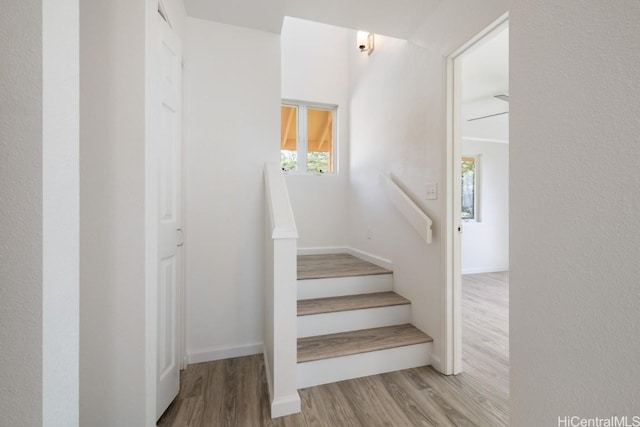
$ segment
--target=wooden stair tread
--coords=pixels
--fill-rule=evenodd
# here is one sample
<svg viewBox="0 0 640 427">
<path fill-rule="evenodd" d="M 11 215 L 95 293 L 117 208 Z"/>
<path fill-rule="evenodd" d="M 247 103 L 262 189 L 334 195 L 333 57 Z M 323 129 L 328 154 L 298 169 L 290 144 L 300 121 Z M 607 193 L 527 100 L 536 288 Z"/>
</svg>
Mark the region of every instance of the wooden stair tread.
<svg viewBox="0 0 640 427">
<path fill-rule="evenodd" d="M 409 300 L 393 292 L 389 291 L 376 293 L 362 294 L 302 300 L 297 301 L 297 312 L 298 316 L 353 310 L 372 308 L 410 304 Z"/>
<path fill-rule="evenodd" d="M 344 254 L 301 255 L 297 257 L 297 280 L 357 276 L 387 274 L 391 274 L 391 271 L 346 253 Z"/>
<path fill-rule="evenodd" d="M 298 339 L 297 350 L 297 359 L 298 363 L 349 355 L 430 342 L 434 341 L 431 337 L 409 324 L 391 326 L 339 333 Z"/>
</svg>

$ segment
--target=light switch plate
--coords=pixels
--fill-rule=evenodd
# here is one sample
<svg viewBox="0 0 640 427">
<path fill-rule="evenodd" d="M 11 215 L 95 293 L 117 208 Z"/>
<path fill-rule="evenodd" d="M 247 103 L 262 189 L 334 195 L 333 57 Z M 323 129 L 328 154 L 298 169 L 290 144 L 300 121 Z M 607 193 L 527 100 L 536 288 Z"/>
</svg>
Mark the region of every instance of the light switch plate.
<svg viewBox="0 0 640 427">
<path fill-rule="evenodd" d="M 435 182 L 428 182 L 430 183 L 426 183 L 426 199 L 429 200 L 436 200 L 437 198 L 437 183 Z"/>
</svg>

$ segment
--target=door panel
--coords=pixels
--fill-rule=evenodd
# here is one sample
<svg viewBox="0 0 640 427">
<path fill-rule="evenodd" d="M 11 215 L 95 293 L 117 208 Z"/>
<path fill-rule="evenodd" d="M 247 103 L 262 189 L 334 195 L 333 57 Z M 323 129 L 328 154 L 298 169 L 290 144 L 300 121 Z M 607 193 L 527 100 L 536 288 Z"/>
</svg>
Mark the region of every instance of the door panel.
<svg viewBox="0 0 640 427">
<path fill-rule="evenodd" d="M 176 256 L 170 256 L 160 261 L 160 267 L 158 301 L 159 317 L 162 321 L 158 326 L 158 374 L 159 381 L 163 381 L 168 377 L 174 374 L 173 370 L 177 362 L 176 358 L 176 354 L 174 350 L 176 346 L 176 337 L 174 325 L 177 319 L 176 312 L 176 308 L 174 302 L 177 296 L 176 281 Z"/>
<path fill-rule="evenodd" d="M 156 145 L 158 176 L 158 266 L 157 311 L 158 315 L 157 382 L 157 417 L 160 417 L 179 392 L 179 357 L 180 353 L 178 332 L 179 322 L 181 262 L 177 236 L 181 225 L 180 167 L 181 163 L 182 79 L 182 62 L 179 39 L 166 22 L 158 15 L 158 41 L 155 61 L 157 81 L 154 87 L 158 91 L 157 120 Z"/>
</svg>

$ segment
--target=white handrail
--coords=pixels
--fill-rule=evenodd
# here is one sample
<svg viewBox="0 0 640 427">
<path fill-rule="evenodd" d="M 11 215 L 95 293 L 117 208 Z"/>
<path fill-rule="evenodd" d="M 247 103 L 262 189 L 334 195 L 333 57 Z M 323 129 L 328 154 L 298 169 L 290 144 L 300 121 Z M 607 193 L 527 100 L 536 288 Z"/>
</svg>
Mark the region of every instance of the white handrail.
<svg viewBox="0 0 640 427">
<path fill-rule="evenodd" d="M 273 418 L 300 412 L 301 404 L 297 389 L 297 244 L 298 234 L 294 216 L 282 171 L 278 163 L 267 163 L 264 170 L 265 190 L 265 266 L 264 349 L 265 367 L 271 406 L 271 414 Z"/>
<path fill-rule="evenodd" d="M 383 174 L 386 182 L 385 188 L 390 199 L 398 210 L 425 241 L 429 245 L 432 241 L 432 221 L 423 209 L 412 198 L 404 188 L 400 180 L 394 174 L 390 173 L 389 175 Z"/>
</svg>

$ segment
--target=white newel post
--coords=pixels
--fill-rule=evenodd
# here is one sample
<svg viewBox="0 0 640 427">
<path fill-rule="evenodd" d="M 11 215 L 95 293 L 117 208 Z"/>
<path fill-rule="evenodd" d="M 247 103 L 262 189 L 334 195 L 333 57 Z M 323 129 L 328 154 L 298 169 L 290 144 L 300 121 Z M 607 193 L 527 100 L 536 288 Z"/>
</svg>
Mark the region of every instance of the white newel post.
<svg viewBox="0 0 640 427">
<path fill-rule="evenodd" d="M 297 242 L 298 234 L 283 174 L 278 163 L 267 163 L 265 167 L 265 271 L 266 275 L 265 304 L 264 357 L 271 404 L 271 414 L 273 418 L 300 412 L 300 400 L 297 390 L 297 314 L 296 310 L 297 292 Z"/>
</svg>

